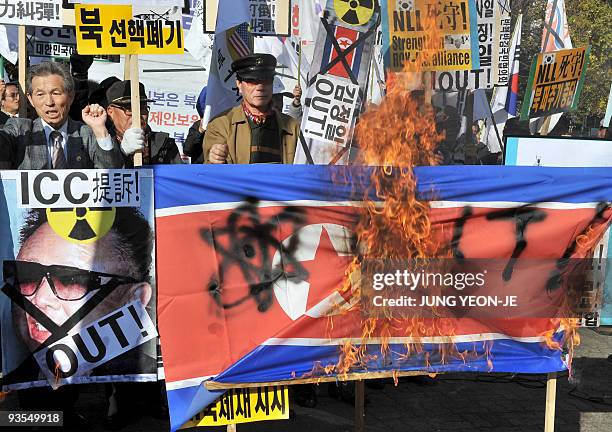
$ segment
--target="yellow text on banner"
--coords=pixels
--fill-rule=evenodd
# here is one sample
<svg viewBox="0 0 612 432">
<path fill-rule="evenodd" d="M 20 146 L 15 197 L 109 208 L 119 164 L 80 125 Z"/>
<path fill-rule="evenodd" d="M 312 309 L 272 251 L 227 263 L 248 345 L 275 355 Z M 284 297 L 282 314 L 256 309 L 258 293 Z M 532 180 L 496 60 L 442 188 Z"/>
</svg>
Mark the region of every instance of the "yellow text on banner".
<svg viewBox="0 0 612 432">
<path fill-rule="evenodd" d="M 176 18 L 165 13 L 157 13 L 153 11 L 135 15 L 131 5 L 75 5 L 75 14 L 77 41 L 77 49 L 80 54 L 94 55 L 99 54 L 184 54 L 183 33 L 180 13 Z"/>
<path fill-rule="evenodd" d="M 257 421 L 280 420 L 289 418 L 289 407 L 288 388 L 284 386 L 269 386 L 256 388 L 230 389 L 214 403 L 183 425 L 181 429 L 199 426 L 221 426 L 231 424 L 248 423 Z"/>
</svg>

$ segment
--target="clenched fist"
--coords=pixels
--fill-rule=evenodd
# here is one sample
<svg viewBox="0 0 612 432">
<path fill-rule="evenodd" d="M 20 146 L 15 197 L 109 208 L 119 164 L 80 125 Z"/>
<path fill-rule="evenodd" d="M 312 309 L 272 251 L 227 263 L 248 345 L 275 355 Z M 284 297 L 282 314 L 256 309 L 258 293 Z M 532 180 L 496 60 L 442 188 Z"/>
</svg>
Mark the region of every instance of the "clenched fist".
<svg viewBox="0 0 612 432">
<path fill-rule="evenodd" d="M 208 156 L 210 163 L 217 164 L 222 164 L 226 163 L 228 152 L 228 148 L 227 144 L 214 144 L 211 148 Z"/>
</svg>

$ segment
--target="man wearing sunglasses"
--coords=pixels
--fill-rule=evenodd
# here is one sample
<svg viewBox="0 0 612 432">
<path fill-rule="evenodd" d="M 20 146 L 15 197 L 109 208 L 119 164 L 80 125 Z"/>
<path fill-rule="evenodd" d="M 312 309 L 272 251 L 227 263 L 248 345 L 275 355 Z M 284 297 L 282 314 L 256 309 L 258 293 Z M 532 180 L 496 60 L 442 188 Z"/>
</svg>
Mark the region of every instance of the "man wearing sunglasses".
<svg viewBox="0 0 612 432">
<path fill-rule="evenodd" d="M 125 158 L 125 168 L 133 168 L 133 156 L 136 151 L 143 151 L 143 165 L 160 164 L 182 164 L 179 150 L 174 140 L 168 133 L 152 131 L 148 124 L 149 107 L 148 103 L 153 101 L 147 98 L 146 91 L 143 84 L 139 82 L 140 118 L 140 128 L 132 128 L 131 93 L 130 80 L 114 82 L 106 92 L 106 100 L 108 104 L 106 109 L 109 120 L 108 128 L 115 141 L 119 143 Z"/>
<path fill-rule="evenodd" d="M 276 64 L 276 59 L 271 54 L 252 54 L 232 62 L 232 69 L 236 74 L 236 85 L 243 98 L 242 104 L 213 119 L 208 125 L 203 145 L 204 159 L 205 163 L 224 164 L 280 163 L 289 164 L 293 163 L 299 132 L 299 126 L 296 120 L 275 110 L 272 103 L 273 86 Z"/>
<path fill-rule="evenodd" d="M 139 301 L 150 313 L 153 290 L 149 282 L 153 237 L 149 224 L 137 210 L 130 208 L 117 208 L 110 230 L 92 242 L 74 242 L 58 234 L 50 224 L 45 209 L 32 209 L 21 228 L 21 246 L 15 260 L 5 260 L 2 265 L 4 282 L 2 290 L 11 300 L 11 311 L 13 331 L 23 346 L 16 341 L 11 360 L 5 367 L 8 373 L 3 377 L 3 385 L 18 387 L 17 383 L 33 382 L 34 386 L 47 384 L 38 364 L 31 354 L 60 339 L 68 333 L 73 334 L 133 301 Z M 151 340 L 90 370 L 90 375 L 131 375 L 144 373 L 157 376 L 156 340 Z M 74 404 L 78 395 L 75 386 L 63 386 L 51 392 L 47 387 L 18 392 L 21 408 L 32 410 L 61 410 L 75 419 Z"/>
</svg>

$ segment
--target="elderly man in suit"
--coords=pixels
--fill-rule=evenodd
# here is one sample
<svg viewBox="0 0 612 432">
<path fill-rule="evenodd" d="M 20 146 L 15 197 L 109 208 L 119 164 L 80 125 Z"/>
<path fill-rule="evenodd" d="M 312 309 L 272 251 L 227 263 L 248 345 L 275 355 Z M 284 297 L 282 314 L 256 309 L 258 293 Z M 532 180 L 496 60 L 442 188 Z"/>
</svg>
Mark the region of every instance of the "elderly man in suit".
<svg viewBox="0 0 612 432">
<path fill-rule="evenodd" d="M 3 150 L 1 158 L 10 157 L 12 168 L 21 169 L 76 169 L 99 168 L 122 168 L 123 158 L 120 150 L 110 137 L 104 125 L 106 118 L 106 111 L 98 105 L 87 106 L 81 113 L 85 124 L 69 119 L 69 111 L 75 94 L 73 78 L 65 68 L 58 63 L 44 62 L 30 68 L 26 83 L 26 91 L 28 99 L 38 115 L 36 120 L 16 118 L 9 119 L 0 131 L 0 146 Z"/>
</svg>

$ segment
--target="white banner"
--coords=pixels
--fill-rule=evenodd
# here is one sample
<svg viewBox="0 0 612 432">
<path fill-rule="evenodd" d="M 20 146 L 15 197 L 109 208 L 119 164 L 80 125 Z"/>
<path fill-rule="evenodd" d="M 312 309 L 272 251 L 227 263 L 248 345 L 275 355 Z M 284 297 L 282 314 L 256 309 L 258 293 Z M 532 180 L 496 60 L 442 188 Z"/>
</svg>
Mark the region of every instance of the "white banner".
<svg viewBox="0 0 612 432">
<path fill-rule="evenodd" d="M 95 208 L 106 207 L 141 207 L 141 197 L 140 176 L 137 170 L 85 170 L 81 171 L 69 170 L 32 170 L 30 171 L 21 171 L 17 179 L 18 203 L 20 208 L 58 208 L 91 207 Z"/>
</svg>

